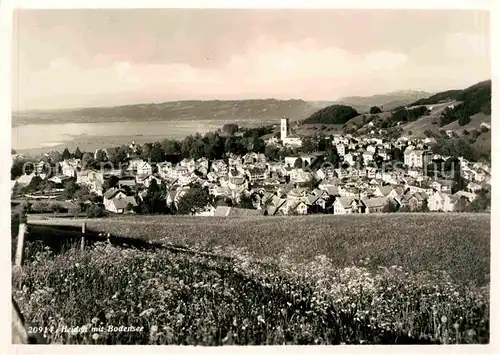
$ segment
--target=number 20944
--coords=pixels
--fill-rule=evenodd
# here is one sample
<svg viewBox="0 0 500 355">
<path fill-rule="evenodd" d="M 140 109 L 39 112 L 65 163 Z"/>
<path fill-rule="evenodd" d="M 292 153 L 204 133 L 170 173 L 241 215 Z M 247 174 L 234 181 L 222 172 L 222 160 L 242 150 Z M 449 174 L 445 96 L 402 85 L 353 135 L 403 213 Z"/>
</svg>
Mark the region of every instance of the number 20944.
<svg viewBox="0 0 500 355">
<path fill-rule="evenodd" d="M 52 332 L 54 331 L 54 327 L 52 326 L 50 327 L 28 327 L 28 333 L 41 333 Z"/>
</svg>

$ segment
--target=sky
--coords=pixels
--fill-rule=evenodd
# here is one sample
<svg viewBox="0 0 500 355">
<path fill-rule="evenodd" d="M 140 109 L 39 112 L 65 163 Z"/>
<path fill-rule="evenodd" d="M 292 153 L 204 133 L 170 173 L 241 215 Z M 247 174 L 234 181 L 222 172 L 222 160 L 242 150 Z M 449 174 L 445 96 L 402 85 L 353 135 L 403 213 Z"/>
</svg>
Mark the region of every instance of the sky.
<svg viewBox="0 0 500 355">
<path fill-rule="evenodd" d="M 489 19 L 488 12 L 465 10 L 407 10 L 325 9 L 321 10 L 165 9 L 108 9 L 72 10 L 15 10 L 13 25 L 13 110 L 21 110 L 115 105 L 182 100 L 274 98 L 281 99 L 332 100 L 347 96 L 380 94 L 400 90 L 421 90 L 431 92 L 466 87 L 491 77 Z"/>
</svg>

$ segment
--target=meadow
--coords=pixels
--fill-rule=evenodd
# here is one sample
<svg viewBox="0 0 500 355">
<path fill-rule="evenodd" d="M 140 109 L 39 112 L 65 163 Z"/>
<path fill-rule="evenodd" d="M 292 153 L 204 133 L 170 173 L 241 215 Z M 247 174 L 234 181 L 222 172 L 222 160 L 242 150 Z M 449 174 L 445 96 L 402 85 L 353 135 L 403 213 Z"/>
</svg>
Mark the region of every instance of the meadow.
<svg viewBox="0 0 500 355">
<path fill-rule="evenodd" d="M 341 344 L 489 343 L 489 215 L 458 214 L 404 215 L 235 218 L 231 219 L 176 217 L 119 218 L 87 221 L 88 230 L 164 242 L 165 246 L 180 245 L 190 248 L 190 252 L 160 247 L 144 249 L 122 247 L 105 242 L 94 243 L 83 252 L 73 248 L 59 255 L 38 242 L 32 242 L 27 260 L 21 271 L 13 275 L 13 293 L 25 317 L 34 326 L 47 327 L 46 338 L 50 343 L 93 344 L 179 344 L 213 345 L 238 344 Z M 115 332 L 107 330 L 109 325 L 143 327 L 141 332 Z M 88 326 L 86 333 L 60 332 L 63 327 Z"/>
</svg>

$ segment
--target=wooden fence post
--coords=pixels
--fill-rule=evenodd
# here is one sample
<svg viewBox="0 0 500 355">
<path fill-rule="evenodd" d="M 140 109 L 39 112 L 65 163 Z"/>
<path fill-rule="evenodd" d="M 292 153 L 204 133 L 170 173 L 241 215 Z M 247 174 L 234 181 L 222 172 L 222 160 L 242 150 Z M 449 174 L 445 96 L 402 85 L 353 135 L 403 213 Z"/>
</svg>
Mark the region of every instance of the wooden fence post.
<svg viewBox="0 0 500 355">
<path fill-rule="evenodd" d="M 86 222 L 82 223 L 82 232 L 81 243 L 80 248 L 82 252 L 84 251 L 85 247 L 85 237 L 86 227 L 86 223 L 84 223 Z"/>
<path fill-rule="evenodd" d="M 23 261 L 24 251 L 24 247 L 26 228 L 26 224 L 22 223 L 19 224 L 19 229 L 15 259 L 15 266 L 21 266 Z"/>
</svg>

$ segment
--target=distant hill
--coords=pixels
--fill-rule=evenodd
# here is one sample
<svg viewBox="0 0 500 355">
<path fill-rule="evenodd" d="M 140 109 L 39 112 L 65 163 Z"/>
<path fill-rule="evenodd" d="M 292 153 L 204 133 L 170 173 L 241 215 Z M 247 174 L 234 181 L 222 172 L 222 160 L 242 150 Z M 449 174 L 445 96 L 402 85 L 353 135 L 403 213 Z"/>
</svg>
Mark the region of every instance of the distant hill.
<svg viewBox="0 0 500 355">
<path fill-rule="evenodd" d="M 359 112 L 363 113 L 363 112 L 367 113 L 372 106 L 378 106 L 384 111 L 393 109 L 399 106 L 405 106 L 419 99 L 431 96 L 433 94 L 422 91 L 417 91 L 409 90 L 407 91 L 399 91 L 383 94 L 379 94 L 371 96 L 359 96 L 345 97 L 335 101 L 321 101 L 311 102 L 311 104 L 319 108 L 321 108 L 335 104 L 342 105 L 351 106 Z"/>
<path fill-rule="evenodd" d="M 301 122 L 304 124 L 344 124 L 351 119 L 358 116 L 358 112 L 353 108 L 349 106 L 341 105 L 331 105 L 315 112 L 306 119 Z"/>
<path fill-rule="evenodd" d="M 261 119 L 262 121 L 275 120 L 281 117 L 289 117 L 292 121 L 302 119 L 312 114 L 317 108 L 302 100 L 254 99 L 256 100 L 237 100 L 181 101 L 130 105 L 110 107 L 95 107 L 74 109 L 33 111 L 13 114 L 13 125 L 34 123 L 97 122 L 156 121 L 192 120 L 229 120 L 234 121 L 257 120 Z"/>
<path fill-rule="evenodd" d="M 404 125 L 403 129 L 407 132 L 411 131 L 414 134 L 422 134 L 427 130 L 435 132 L 442 130 L 451 130 L 461 132 L 465 129 L 467 130 L 480 128 L 481 123 L 491 123 L 491 80 L 487 80 L 476 84 L 461 90 L 448 90 L 414 102 L 409 106 L 425 106 L 432 109 L 429 115 L 424 116 L 415 121 Z M 470 118 L 470 122 L 460 125 L 460 118 L 464 116 Z M 443 122 L 443 116 L 447 119 Z M 445 123 L 442 127 L 441 122 Z"/>
<path fill-rule="evenodd" d="M 427 98 L 420 99 L 412 103 L 411 106 L 435 104 L 454 100 L 463 102 L 468 105 L 473 106 L 476 111 L 472 114 L 483 112 L 487 114 L 491 114 L 491 80 L 490 80 L 480 82 L 465 89 L 459 90 L 450 90 L 435 94 Z"/>
</svg>

